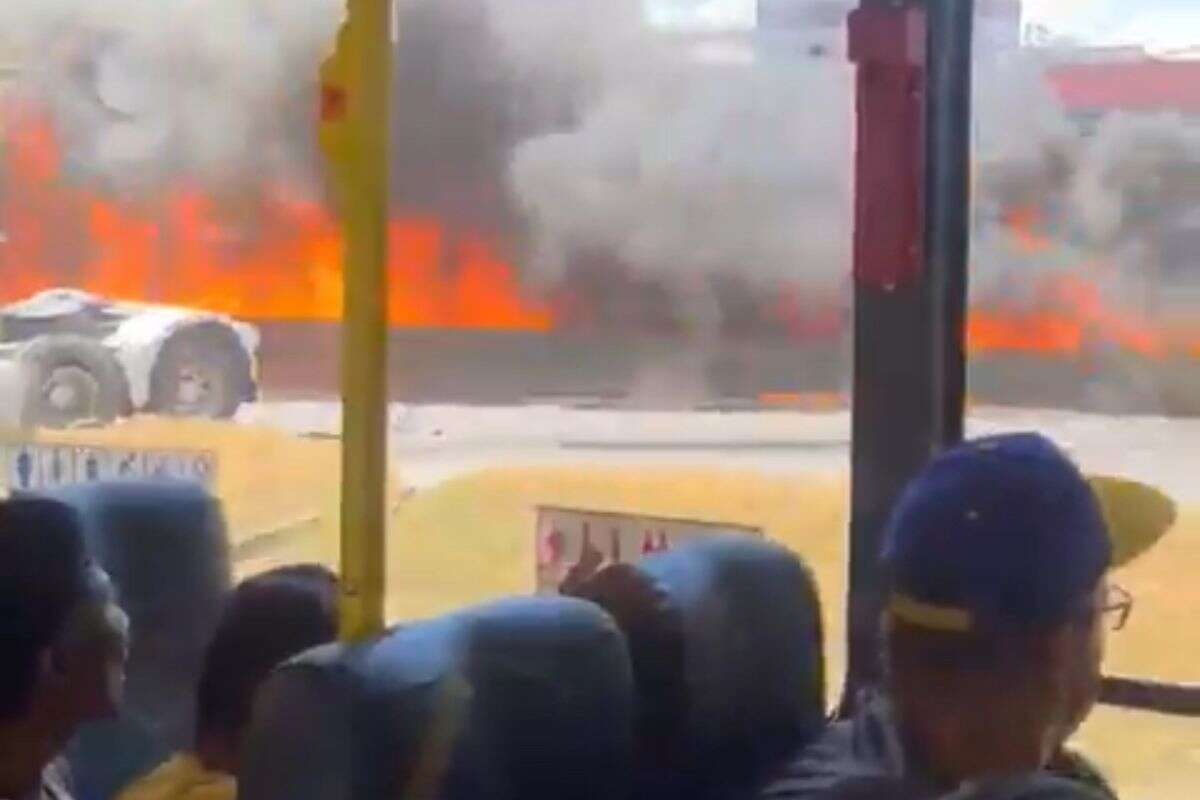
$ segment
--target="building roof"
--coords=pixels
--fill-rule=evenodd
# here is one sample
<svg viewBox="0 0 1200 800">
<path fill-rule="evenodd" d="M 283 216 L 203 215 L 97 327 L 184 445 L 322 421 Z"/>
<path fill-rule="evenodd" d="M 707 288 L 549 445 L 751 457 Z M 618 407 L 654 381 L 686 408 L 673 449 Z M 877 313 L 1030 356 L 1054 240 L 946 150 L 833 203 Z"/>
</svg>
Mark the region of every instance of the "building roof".
<svg viewBox="0 0 1200 800">
<path fill-rule="evenodd" d="M 1113 111 L 1147 112 L 1174 111 L 1189 115 L 1200 115 L 1200 60 L 1166 60 L 1147 58 L 1141 60 L 1125 62 L 1063 64 L 1050 68 L 1046 78 L 1062 103 L 1070 112 Z"/>
</svg>

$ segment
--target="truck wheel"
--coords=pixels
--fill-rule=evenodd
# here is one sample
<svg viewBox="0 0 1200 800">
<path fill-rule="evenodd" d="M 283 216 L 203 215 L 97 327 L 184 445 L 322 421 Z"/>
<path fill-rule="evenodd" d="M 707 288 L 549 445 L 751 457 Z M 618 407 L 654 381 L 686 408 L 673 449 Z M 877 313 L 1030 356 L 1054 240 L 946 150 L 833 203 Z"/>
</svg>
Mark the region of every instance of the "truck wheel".
<svg viewBox="0 0 1200 800">
<path fill-rule="evenodd" d="M 232 417 L 249 394 L 253 381 L 250 358 L 233 331 L 217 323 L 205 323 L 176 332 L 165 342 L 151 371 L 149 410 L 162 414 L 220 419 Z"/>
<path fill-rule="evenodd" d="M 24 390 L 21 418 L 21 426 L 60 428 L 85 421 L 107 424 L 129 408 L 128 387 L 125 374 L 113 355 L 100 342 L 72 335 L 49 335 L 32 340 L 19 354 Z"/>
</svg>

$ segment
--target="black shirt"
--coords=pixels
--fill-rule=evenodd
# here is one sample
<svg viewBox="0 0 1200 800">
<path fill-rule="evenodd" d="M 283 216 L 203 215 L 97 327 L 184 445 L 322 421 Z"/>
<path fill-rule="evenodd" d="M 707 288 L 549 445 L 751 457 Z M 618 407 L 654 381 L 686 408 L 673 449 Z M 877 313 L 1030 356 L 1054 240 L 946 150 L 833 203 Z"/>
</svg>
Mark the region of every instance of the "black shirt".
<svg viewBox="0 0 1200 800">
<path fill-rule="evenodd" d="M 820 738 L 805 748 L 760 795 L 763 800 L 1116 800 L 1115 794 L 1100 774 L 1079 755 L 1065 754 L 1048 770 L 1040 774 L 964 786 L 950 793 L 939 787 L 907 758 L 898 734 L 891 705 L 881 693 L 867 692 L 862 696 L 858 712 L 853 718 L 832 724 Z"/>
</svg>

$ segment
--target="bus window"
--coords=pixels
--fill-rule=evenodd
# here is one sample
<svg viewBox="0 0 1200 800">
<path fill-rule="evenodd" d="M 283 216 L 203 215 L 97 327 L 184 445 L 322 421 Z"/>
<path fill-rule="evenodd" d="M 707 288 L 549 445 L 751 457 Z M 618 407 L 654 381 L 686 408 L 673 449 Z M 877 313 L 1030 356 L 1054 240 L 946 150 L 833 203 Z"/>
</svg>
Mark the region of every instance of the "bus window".
<svg viewBox="0 0 1200 800">
<path fill-rule="evenodd" d="M 819 563 L 823 595 L 844 596 L 851 156 L 853 137 L 852 70 L 845 57 L 844 13 L 764 18 L 733 12 L 710 18 L 680 3 L 580 2 L 557 10 L 525 0 L 457 1 L 402 9 L 396 66 L 392 177 L 397 209 L 421 225 L 399 228 L 393 241 L 393 290 L 411 293 L 393 308 L 394 465 L 400 493 L 391 541 L 389 610 L 396 619 L 420 616 L 501 594 L 551 590 L 586 553 L 605 562 L 628 561 L 712 532 L 743 531 L 779 539 Z M 827 604 L 830 629 L 840 630 L 840 601 Z"/>
<path fill-rule="evenodd" d="M 1068 12 L 1048 3 L 1025 2 L 1026 25 L 1055 26 L 1063 35 L 1001 46 L 977 41 L 976 112 L 977 207 L 1001 207 L 1002 213 L 977 217 L 973 233 L 971 310 L 968 324 L 970 433 L 1037 428 L 1063 443 L 1088 473 L 1132 479 L 1158 488 L 1174 500 L 1179 509 L 1174 526 L 1158 542 L 1118 542 L 1122 562 L 1112 578 L 1132 595 L 1134 609 L 1126 627 L 1109 638 L 1107 673 L 1175 683 L 1199 681 L 1200 632 L 1191 621 L 1200 596 L 1189 590 L 1191 570 L 1200 557 L 1195 515 L 1198 500 L 1188 467 L 1200 386 L 1195 379 L 1195 293 L 1186 251 L 1200 202 L 1194 179 L 1200 134 L 1193 122 L 1200 61 L 1164 55 L 1182 35 L 1185 44 L 1200 41 L 1200 30 L 1175 28 L 1160 4 L 1146 3 L 1136 11 L 1111 13 L 1111 25 L 1096 23 L 1108 13 L 1104 3 L 1077 3 Z M 1078 746 L 1111 776 L 1123 797 L 1186 798 L 1200 779 L 1200 761 L 1189 745 L 1200 733 L 1195 720 L 1101 706 L 1075 739 Z M 1016 4 L 988 3 L 977 11 L 985 28 L 1018 11 Z M 996 94 L 1023 98 L 997 115 Z"/>
<path fill-rule="evenodd" d="M 825 602 L 831 675 L 841 674 L 846 553 L 853 83 L 844 23 L 852 2 L 725 4 L 591 0 L 559 5 L 525 0 L 397 2 L 389 166 L 389 537 L 387 610 L 390 621 L 424 617 L 497 596 L 547 590 L 586 552 L 621 562 L 717 532 L 767 536 L 800 551 L 817 570 Z M 68 1 L 6 5 L 0 54 L 4 66 L 0 204 L 0 386 L 16 393 L 4 443 L 7 489 L 144 474 L 201 479 L 224 501 L 236 578 L 298 560 L 337 565 L 343 239 L 313 129 L 341 100 L 318 90 L 317 67 L 334 42 L 341 2 L 250 0 L 144 9 L 125 3 L 101 15 Z M 37 391 L 14 389 L 28 375 Z"/>
</svg>

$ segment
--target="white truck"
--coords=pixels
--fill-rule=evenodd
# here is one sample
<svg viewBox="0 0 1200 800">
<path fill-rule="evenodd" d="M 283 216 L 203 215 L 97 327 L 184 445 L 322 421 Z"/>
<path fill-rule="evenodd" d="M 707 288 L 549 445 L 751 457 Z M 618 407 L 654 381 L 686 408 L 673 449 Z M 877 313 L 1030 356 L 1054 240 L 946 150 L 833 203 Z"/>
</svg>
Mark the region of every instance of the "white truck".
<svg viewBox="0 0 1200 800">
<path fill-rule="evenodd" d="M 185 308 L 115 301 L 73 289 L 52 289 L 0 308 L 0 366 L 5 374 L 2 402 L 10 407 L 8 417 L 23 427 L 67 427 L 83 423 L 105 423 L 136 412 L 212 418 L 232 418 L 242 403 L 257 399 L 259 333 L 256 327 L 221 314 Z"/>
</svg>

